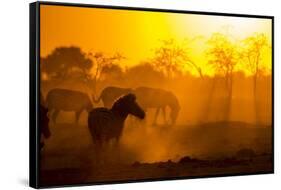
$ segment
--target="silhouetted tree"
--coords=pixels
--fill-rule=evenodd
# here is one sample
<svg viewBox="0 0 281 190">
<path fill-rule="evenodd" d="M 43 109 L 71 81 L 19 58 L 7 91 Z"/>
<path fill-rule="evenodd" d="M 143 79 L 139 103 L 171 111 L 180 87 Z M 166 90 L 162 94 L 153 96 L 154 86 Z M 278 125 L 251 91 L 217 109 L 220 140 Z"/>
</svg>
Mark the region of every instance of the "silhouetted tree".
<svg viewBox="0 0 281 190">
<path fill-rule="evenodd" d="M 233 72 L 239 60 L 238 51 L 236 44 L 236 43 L 227 36 L 225 34 L 219 33 L 214 33 L 208 41 L 209 48 L 207 52 L 207 55 L 209 58 L 208 64 L 212 65 L 216 72 L 224 77 L 225 81 L 225 86 L 227 90 L 226 112 L 225 110 L 226 119 L 228 119 L 230 110 L 230 105 L 232 97 L 233 77 Z"/>
<path fill-rule="evenodd" d="M 188 53 L 188 49 L 185 44 L 178 44 L 174 39 L 170 39 L 168 40 L 163 40 L 161 46 L 155 50 L 155 55 L 153 59 L 152 58 L 152 63 L 168 77 L 168 78 L 173 76 L 176 73 L 182 72 L 182 68 L 186 65 L 187 65 L 192 68 L 197 69 L 195 70 L 199 73 L 200 77 L 203 77 L 202 72 L 200 67 L 193 62 L 189 54 Z"/>
<path fill-rule="evenodd" d="M 258 120 L 259 116 L 258 115 L 257 104 L 258 100 L 257 99 L 257 83 L 259 75 L 264 71 L 264 68 L 261 63 L 263 54 L 266 49 L 269 48 L 268 40 L 265 34 L 261 33 L 257 33 L 243 40 L 244 46 L 244 48 L 240 55 L 241 55 L 241 58 L 245 61 L 243 62 L 246 66 L 246 67 L 253 77 L 253 92 L 254 98 L 255 104 L 254 102 L 255 107 L 256 119 Z"/>
<path fill-rule="evenodd" d="M 92 62 L 84 52 L 78 47 L 70 46 L 72 47 L 59 47 L 54 49 L 51 54 L 44 58 L 41 58 L 41 71 L 48 76 L 48 78 L 62 79 L 66 79 L 70 78 L 77 77 L 87 82 L 88 82 L 91 77 L 90 74 L 90 70 L 92 66 Z"/>
<path fill-rule="evenodd" d="M 104 68 L 108 68 L 114 64 L 117 64 L 120 60 L 126 58 L 121 55 L 122 54 L 116 53 L 115 55 L 111 56 L 107 56 L 102 52 L 98 52 L 94 53 L 89 53 L 89 57 L 92 59 L 93 63 L 93 67 L 91 70 L 93 74 L 92 80 L 94 85 L 94 92 L 96 92 L 96 86 L 97 82 L 100 78 L 102 73 L 104 70 Z"/>
<path fill-rule="evenodd" d="M 245 45 L 244 51 L 242 52 L 242 56 L 245 60 L 245 63 L 249 72 L 253 75 L 254 83 L 254 92 L 256 92 L 257 84 L 257 80 L 258 76 L 263 70 L 263 68 L 261 64 L 263 50 L 264 52 L 265 48 L 267 48 L 269 47 L 268 40 L 265 34 L 259 33 L 255 34 L 255 35 L 248 37 L 245 39 L 243 41 Z"/>
<path fill-rule="evenodd" d="M 109 65 L 105 65 L 102 69 L 101 72 L 101 78 L 106 79 L 110 79 L 108 80 L 113 79 L 114 81 L 114 79 L 118 80 L 118 79 L 122 78 L 123 74 L 124 74 L 122 69 L 118 64 L 114 63 L 113 63 Z"/>
</svg>

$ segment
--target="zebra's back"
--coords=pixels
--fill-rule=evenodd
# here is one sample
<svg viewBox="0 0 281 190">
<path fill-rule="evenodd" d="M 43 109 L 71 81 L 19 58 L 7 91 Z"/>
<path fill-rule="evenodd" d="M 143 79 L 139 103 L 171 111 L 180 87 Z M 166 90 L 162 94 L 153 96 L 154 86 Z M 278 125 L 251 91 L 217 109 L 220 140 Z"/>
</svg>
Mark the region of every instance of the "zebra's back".
<svg viewBox="0 0 281 190">
<path fill-rule="evenodd" d="M 94 141 L 108 141 L 109 139 L 118 137 L 120 134 L 119 129 L 119 125 L 118 121 L 112 111 L 106 108 L 95 108 L 89 113 L 88 120 L 88 126 Z"/>
</svg>

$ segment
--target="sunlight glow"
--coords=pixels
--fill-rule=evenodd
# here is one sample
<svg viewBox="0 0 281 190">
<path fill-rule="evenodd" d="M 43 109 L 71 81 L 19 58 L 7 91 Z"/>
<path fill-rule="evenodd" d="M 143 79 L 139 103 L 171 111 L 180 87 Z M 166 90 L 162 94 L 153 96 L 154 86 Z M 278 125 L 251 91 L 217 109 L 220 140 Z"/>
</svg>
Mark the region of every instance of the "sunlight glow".
<svg viewBox="0 0 281 190">
<path fill-rule="evenodd" d="M 44 57 L 52 52 L 54 48 L 61 46 L 77 46 L 86 52 L 98 51 L 107 53 L 108 55 L 118 52 L 122 54 L 127 58 L 121 62 L 123 67 L 130 67 L 138 64 L 143 61 L 149 60 L 153 55 L 154 50 L 159 46 L 161 40 L 174 39 L 181 42 L 187 39 L 198 38 L 188 44 L 190 56 L 196 64 L 202 68 L 204 74 L 209 75 L 214 75 L 214 70 L 207 64 L 206 51 L 208 47 L 206 43 L 213 33 L 218 32 L 225 34 L 230 38 L 238 41 L 256 33 L 264 33 L 268 39 L 269 46 L 271 46 L 271 19 L 249 18 L 203 15 L 175 13 L 149 12 L 139 11 L 119 10 L 115 10 L 91 8 L 41 5 L 41 56 Z M 271 69 L 271 50 L 265 52 L 263 63 L 267 69 Z M 197 74 L 194 69 L 183 66 L 183 70 L 188 71 L 195 75 Z M 247 74 L 247 70 L 240 66 L 238 68 Z"/>
</svg>

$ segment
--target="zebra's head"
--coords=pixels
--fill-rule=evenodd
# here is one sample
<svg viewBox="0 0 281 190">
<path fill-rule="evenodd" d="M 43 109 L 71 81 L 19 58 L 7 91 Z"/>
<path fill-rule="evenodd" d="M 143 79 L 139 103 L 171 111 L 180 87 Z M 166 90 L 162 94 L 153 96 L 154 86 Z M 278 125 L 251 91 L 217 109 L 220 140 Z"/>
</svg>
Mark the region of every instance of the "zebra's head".
<svg viewBox="0 0 281 190">
<path fill-rule="evenodd" d="M 141 119 L 144 119 L 145 117 L 145 113 L 141 107 L 140 107 L 136 101 L 136 97 L 134 94 L 130 93 L 126 94 L 128 95 L 125 95 L 117 100 L 114 104 L 112 108 L 112 110 L 117 110 L 125 114 L 130 114 L 135 116 Z"/>
<path fill-rule="evenodd" d="M 173 109 L 172 107 L 170 115 L 171 119 L 172 125 L 174 125 L 178 116 L 180 109 L 180 108 Z"/>
</svg>

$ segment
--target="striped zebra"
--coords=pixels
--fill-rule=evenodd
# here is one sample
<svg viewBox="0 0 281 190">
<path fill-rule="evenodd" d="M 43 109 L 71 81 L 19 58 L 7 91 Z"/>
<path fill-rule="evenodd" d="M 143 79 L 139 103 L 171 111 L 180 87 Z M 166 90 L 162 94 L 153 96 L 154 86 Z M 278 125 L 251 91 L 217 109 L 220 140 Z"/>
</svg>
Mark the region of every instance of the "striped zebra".
<svg viewBox="0 0 281 190">
<path fill-rule="evenodd" d="M 124 126 L 125 120 L 129 114 L 133 115 L 141 119 L 144 119 L 145 113 L 139 105 L 137 104 L 135 95 L 131 93 L 123 96 L 116 100 L 111 109 L 105 108 L 96 108 L 89 112 L 88 119 L 88 125 L 92 138 L 95 147 L 97 159 L 98 162 L 102 161 L 101 157 L 102 155 L 102 151 L 105 150 L 106 146 L 111 140 L 115 139 L 115 145 L 118 145 Z"/>
</svg>

